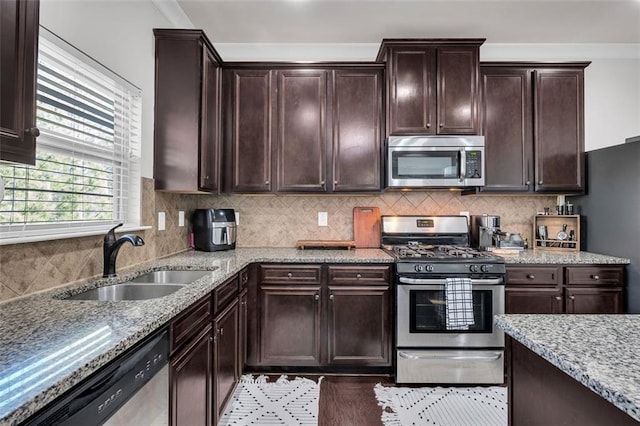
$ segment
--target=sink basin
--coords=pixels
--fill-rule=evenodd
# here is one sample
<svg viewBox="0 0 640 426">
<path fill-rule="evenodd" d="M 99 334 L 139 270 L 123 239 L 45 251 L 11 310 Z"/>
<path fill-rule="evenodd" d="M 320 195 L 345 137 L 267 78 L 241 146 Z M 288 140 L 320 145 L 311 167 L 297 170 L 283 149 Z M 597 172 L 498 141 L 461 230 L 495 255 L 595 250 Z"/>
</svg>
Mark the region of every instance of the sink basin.
<svg viewBox="0 0 640 426">
<path fill-rule="evenodd" d="M 201 270 L 160 270 L 141 275 L 131 280 L 130 283 L 144 283 L 167 284 L 189 284 L 207 275 L 211 274 L 212 271 L 208 270 L 207 271 Z"/>
<path fill-rule="evenodd" d="M 163 297 L 171 294 L 186 286 L 186 284 L 153 284 L 131 283 L 115 284 L 89 290 L 70 297 L 67 300 L 86 300 L 109 301 L 136 300 L 143 300 Z"/>
<path fill-rule="evenodd" d="M 109 301 L 134 300 L 143 300 L 163 297 L 171 294 L 179 290 L 189 284 L 212 273 L 212 270 L 160 270 L 141 275 L 127 282 L 92 289 L 67 298 L 67 300 L 86 300 Z"/>
</svg>

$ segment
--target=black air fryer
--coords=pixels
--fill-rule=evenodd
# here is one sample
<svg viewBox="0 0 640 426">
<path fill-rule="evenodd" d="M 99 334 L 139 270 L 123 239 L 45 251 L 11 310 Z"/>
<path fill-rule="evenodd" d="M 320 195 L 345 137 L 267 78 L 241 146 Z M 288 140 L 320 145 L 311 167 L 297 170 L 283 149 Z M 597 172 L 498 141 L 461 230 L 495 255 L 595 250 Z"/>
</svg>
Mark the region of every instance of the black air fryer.
<svg viewBox="0 0 640 426">
<path fill-rule="evenodd" d="M 205 251 L 209 252 L 234 249 L 236 240 L 236 232 L 235 211 L 232 209 L 198 209 L 194 211 L 192 220 L 194 239 L 194 246 L 196 250 Z"/>
</svg>

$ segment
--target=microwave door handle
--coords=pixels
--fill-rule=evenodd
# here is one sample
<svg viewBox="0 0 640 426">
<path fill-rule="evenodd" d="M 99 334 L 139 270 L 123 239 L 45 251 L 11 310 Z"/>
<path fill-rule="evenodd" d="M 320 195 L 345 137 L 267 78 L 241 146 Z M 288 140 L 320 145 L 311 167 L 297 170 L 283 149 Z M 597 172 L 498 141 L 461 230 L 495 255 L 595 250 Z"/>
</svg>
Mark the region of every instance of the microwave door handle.
<svg viewBox="0 0 640 426">
<path fill-rule="evenodd" d="M 466 177 L 466 152 L 464 148 L 460 148 L 460 165 L 459 169 L 460 171 L 459 178 L 460 182 L 464 182 L 464 181 Z"/>
</svg>

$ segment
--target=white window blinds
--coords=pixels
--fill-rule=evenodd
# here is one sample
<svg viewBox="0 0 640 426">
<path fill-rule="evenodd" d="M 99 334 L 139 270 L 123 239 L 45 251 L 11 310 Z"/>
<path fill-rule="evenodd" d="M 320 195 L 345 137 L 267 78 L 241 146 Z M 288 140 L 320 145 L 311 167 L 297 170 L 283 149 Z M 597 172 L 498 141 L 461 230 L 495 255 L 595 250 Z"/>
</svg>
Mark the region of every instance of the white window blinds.
<svg viewBox="0 0 640 426">
<path fill-rule="evenodd" d="M 0 166 L 0 173 L 5 185 L 5 198 L 0 204 L 0 228 L 3 239 L 16 233 L 25 234 L 55 232 L 70 228 L 93 228 L 123 222 L 129 226 L 138 226 L 140 215 L 140 162 L 141 94 L 139 90 L 92 59 L 41 27 L 37 77 L 37 125 L 41 133 L 37 139 L 36 166 L 12 165 Z"/>
</svg>

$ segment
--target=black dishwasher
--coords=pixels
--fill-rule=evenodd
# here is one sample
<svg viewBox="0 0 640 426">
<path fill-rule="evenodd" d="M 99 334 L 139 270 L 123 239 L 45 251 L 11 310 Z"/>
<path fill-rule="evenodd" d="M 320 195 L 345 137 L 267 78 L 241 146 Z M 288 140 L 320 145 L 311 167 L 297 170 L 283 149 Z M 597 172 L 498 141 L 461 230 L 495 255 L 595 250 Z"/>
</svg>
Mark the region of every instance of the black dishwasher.
<svg viewBox="0 0 640 426">
<path fill-rule="evenodd" d="M 135 418 L 136 412 L 145 416 L 145 424 L 160 423 L 168 424 L 168 405 L 169 393 L 168 376 L 169 338 L 168 330 L 164 328 L 144 340 L 55 401 L 31 418 L 26 421 L 25 425 L 80 425 L 87 426 L 108 424 L 112 422 L 119 424 L 137 424 Z M 145 405 L 153 407 L 152 412 L 145 410 Z M 126 404 L 130 399 L 132 404 Z M 126 406 L 132 406 L 129 411 Z"/>
</svg>

